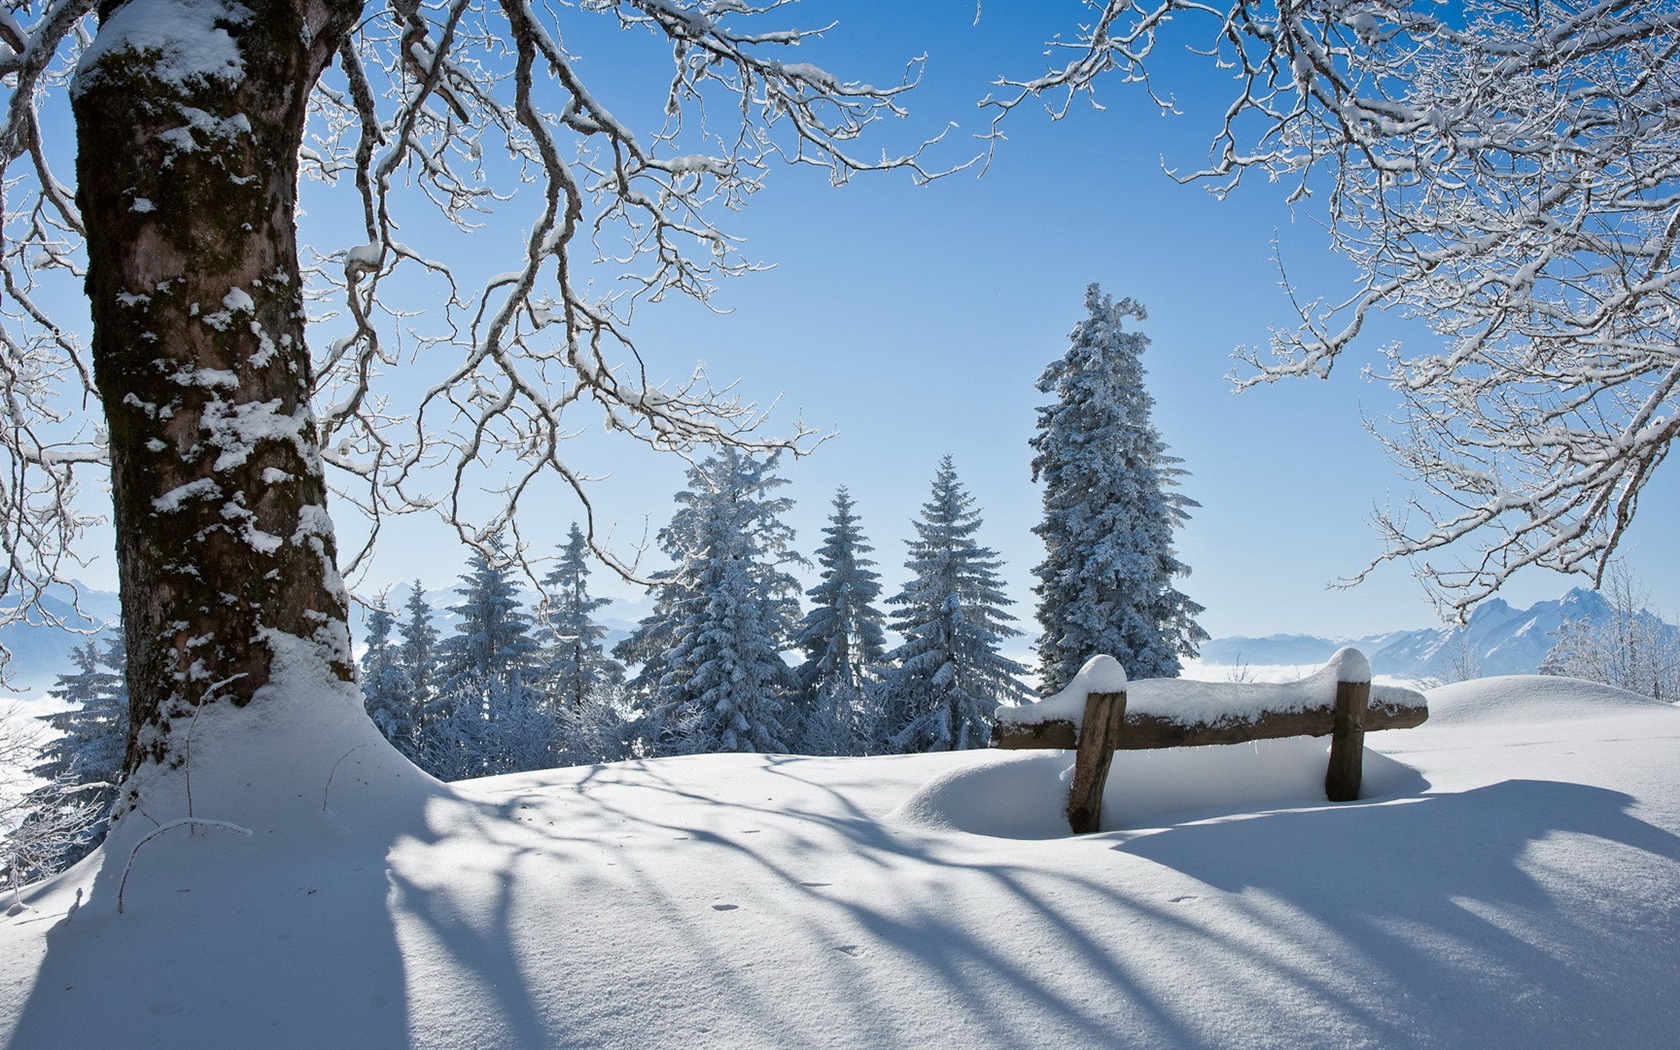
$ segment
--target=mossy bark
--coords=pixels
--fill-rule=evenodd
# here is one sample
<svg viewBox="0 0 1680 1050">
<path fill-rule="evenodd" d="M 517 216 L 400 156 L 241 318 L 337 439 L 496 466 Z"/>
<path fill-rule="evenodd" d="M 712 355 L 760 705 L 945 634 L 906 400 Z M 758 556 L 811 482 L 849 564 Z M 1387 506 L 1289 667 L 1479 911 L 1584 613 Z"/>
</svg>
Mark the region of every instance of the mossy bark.
<svg viewBox="0 0 1680 1050">
<path fill-rule="evenodd" d="M 295 226 L 298 156 L 309 94 L 359 13 L 362 3 L 245 1 L 172 8 L 174 19 L 198 18 L 177 49 L 122 44 L 124 20 L 151 17 L 123 1 L 105 5 L 93 55 L 83 63 L 72 92 L 79 144 L 77 198 L 86 226 L 95 374 L 108 425 L 118 563 L 129 658 L 131 713 L 128 772 L 151 762 L 176 767 L 185 759 L 183 733 L 170 730 L 207 703 L 249 704 L 269 681 L 276 633 L 317 641 L 332 675 L 351 678 L 345 594 L 338 578 L 313 414 Z M 214 68 L 187 69 L 219 32 L 239 59 Z"/>
</svg>

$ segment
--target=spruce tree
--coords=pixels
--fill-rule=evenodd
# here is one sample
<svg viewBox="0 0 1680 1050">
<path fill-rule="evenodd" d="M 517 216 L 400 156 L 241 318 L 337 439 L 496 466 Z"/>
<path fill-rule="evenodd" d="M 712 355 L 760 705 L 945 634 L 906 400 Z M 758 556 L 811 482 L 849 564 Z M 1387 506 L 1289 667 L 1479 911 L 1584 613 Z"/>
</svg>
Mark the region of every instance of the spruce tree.
<svg viewBox="0 0 1680 1050">
<path fill-rule="evenodd" d="M 759 457 L 730 447 L 690 468 L 687 488 L 676 497 L 680 507 L 658 541 L 676 565 L 665 577 L 656 609 L 614 653 L 643 664 L 631 687 L 643 714 L 637 729 L 644 753 L 675 754 L 722 751 L 786 752 L 791 745 L 789 701 L 797 691 L 794 674 L 781 655 L 798 614 L 796 581 L 782 566 L 798 557 L 791 552 L 792 532 L 780 519 L 792 502 L 769 494 L 787 482 L 773 473 L 778 456 Z"/>
<path fill-rule="evenodd" d="M 29 769 L 30 774 L 51 783 L 31 794 L 26 803 L 28 823 L 55 824 L 66 814 L 89 813 L 89 817 L 69 820 L 76 830 L 53 841 L 52 855 L 36 858 L 42 866 L 39 874 L 60 870 L 85 856 L 103 839 L 107 825 L 102 815 L 109 809 L 123 772 L 129 724 L 128 696 L 123 677 L 125 654 L 121 629 L 102 639 L 90 639 L 71 650 L 75 671 L 59 676 L 50 696 L 68 705 L 64 710 L 42 717 L 57 733 L 40 751 L 40 762 Z"/>
<path fill-rule="evenodd" d="M 625 668 L 607 653 L 602 643 L 608 631 L 593 616 L 611 600 L 589 596 L 589 553 L 585 535 L 574 522 L 555 568 L 542 579 L 546 594 L 539 611 L 543 647 L 541 655 L 542 687 L 560 723 L 562 742 L 561 759 L 568 762 L 589 762 L 621 758 L 622 720 L 616 704 L 624 689 Z"/>
<path fill-rule="evenodd" d="M 426 598 L 421 581 L 417 579 L 411 584 L 410 595 L 404 606 L 406 617 L 397 626 L 400 642 L 395 653 L 395 663 L 410 686 L 410 700 L 415 713 L 414 754 L 407 756 L 429 772 L 435 773 L 426 757 L 431 751 L 432 731 L 440 716 L 435 697 L 435 681 L 440 633 L 433 624 L 436 612 Z"/>
<path fill-rule="evenodd" d="M 361 684 L 366 710 L 381 732 L 407 759 L 418 763 L 420 755 L 419 736 L 422 698 L 404 666 L 403 647 L 392 635 L 398 623 L 388 607 L 388 593 L 382 592 L 375 598 L 373 608 L 366 621 L 367 647 L 361 659 Z"/>
<path fill-rule="evenodd" d="M 1106 653 L 1118 659 L 1132 679 L 1178 676 L 1181 657 L 1194 655 L 1207 636 L 1194 619 L 1203 609 L 1173 586 L 1190 571 L 1176 556 L 1172 535 L 1196 503 L 1173 490 L 1184 473 L 1151 422 L 1153 399 L 1145 388 L 1145 373 L 1140 357 L 1150 341 L 1142 333 L 1124 330 L 1125 318 L 1145 319 L 1144 307 L 1129 298 L 1116 302 L 1092 283 L 1085 294 L 1088 316 L 1073 329 L 1067 353 L 1044 369 L 1036 388 L 1056 399 L 1039 409 L 1038 432 L 1031 440 L 1033 480 L 1044 482 L 1044 518 L 1034 531 L 1045 541 L 1046 559 L 1036 567 L 1039 621 L 1043 630 L 1038 647 L 1042 688 L 1050 693 L 1063 687 L 1090 656 Z"/>
<path fill-rule="evenodd" d="M 808 657 L 797 671 L 803 706 L 800 749 L 811 754 L 853 754 L 867 746 L 868 731 L 865 727 L 869 691 L 882 664 L 885 648 L 883 616 L 875 606 L 881 592 L 879 575 L 869 567 L 876 563 L 865 556 L 874 549 L 863 537 L 847 488 L 841 487 L 833 500 L 834 511 L 816 556 L 821 569 L 821 581 L 806 593 L 813 604 L 796 629 L 795 643 Z"/>
<path fill-rule="evenodd" d="M 928 504 L 924 504 L 906 565 L 913 575 L 902 591 L 888 602 L 898 608 L 891 625 L 904 641 L 889 657 L 892 667 L 881 686 L 886 749 L 897 753 L 987 747 L 993 714 L 1000 703 L 1017 703 L 1025 693 L 1017 677 L 1024 669 L 998 652 L 1002 639 L 1018 635 L 997 575 L 1000 563 L 994 551 L 974 541 L 982 519 L 957 477 L 950 455 L 941 459 Z"/>
<path fill-rule="evenodd" d="M 582 710 L 591 698 L 623 683 L 624 667 L 608 655 L 602 643 L 608 631 L 594 619 L 594 614 L 611 603 L 611 599 L 591 597 L 588 587 L 588 548 L 585 536 L 577 524 L 573 522 L 557 566 L 544 577 L 545 598 L 539 611 L 544 644 L 542 655 L 546 690 L 554 703 L 576 711 Z"/>
<path fill-rule="evenodd" d="M 557 727 L 551 710 L 535 685 L 538 644 L 532 634 L 533 620 L 524 608 L 512 565 L 474 549 L 458 590 L 462 600 L 450 610 L 457 615 L 456 633 L 439 644 L 436 722 L 428 728 L 428 753 L 432 773 L 446 780 L 552 767 L 555 763 Z"/>
</svg>

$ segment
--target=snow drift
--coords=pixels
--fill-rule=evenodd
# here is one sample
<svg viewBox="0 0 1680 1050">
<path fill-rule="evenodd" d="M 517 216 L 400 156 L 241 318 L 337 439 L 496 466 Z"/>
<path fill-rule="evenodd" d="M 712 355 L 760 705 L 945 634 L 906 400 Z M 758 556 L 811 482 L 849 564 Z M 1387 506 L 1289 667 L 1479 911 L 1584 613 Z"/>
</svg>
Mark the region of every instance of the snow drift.
<svg viewBox="0 0 1680 1050">
<path fill-rule="evenodd" d="M 1368 736 L 1366 798 L 1326 804 L 1312 739 L 1120 755 L 1109 784 L 1112 831 L 1034 838 L 1062 820 L 1064 754 L 976 752 L 860 759 L 717 755 L 532 773 L 461 784 L 378 789 L 379 770 L 339 765 L 330 796 L 316 782 L 341 755 L 304 767 L 270 837 L 174 834 L 153 840 L 137 858 L 121 916 L 108 890 L 127 857 L 105 853 L 28 894 L 27 910 L 0 923 L 0 1043 L 12 1048 L 84 1046 L 648 1047 L 1183 1046 L 1668 1047 L 1680 1025 L 1680 711 L 1563 680 L 1497 679 L 1432 692 L 1429 724 Z"/>
</svg>

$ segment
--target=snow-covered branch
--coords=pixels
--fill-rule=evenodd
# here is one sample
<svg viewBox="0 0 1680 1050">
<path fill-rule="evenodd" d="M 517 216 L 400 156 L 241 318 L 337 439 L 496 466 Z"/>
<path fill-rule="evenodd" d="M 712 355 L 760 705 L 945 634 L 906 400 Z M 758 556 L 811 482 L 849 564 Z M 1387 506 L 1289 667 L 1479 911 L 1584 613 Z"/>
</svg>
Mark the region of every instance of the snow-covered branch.
<svg viewBox="0 0 1680 1050">
<path fill-rule="evenodd" d="M 1444 609 L 1459 614 L 1529 565 L 1600 574 L 1632 519 L 1640 492 L 1679 430 L 1675 240 L 1680 221 L 1680 5 L 1672 0 L 1544 0 L 1518 5 L 1482 0 L 1449 6 L 1388 0 L 1320 0 L 1304 3 L 1110 0 L 1053 67 L 1039 77 L 1002 82 L 1011 93 L 988 101 L 1003 114 L 1031 98 L 1048 98 L 1056 114 L 1105 75 L 1143 83 L 1165 107 L 1172 98 L 1158 89 L 1162 35 L 1201 27 L 1200 51 L 1231 76 L 1232 92 L 1205 167 L 1178 175 L 1229 193 L 1249 171 L 1290 185 L 1294 201 L 1321 196 L 1334 246 L 1357 267 L 1355 292 L 1338 298 L 1301 297 L 1299 329 L 1274 333 L 1269 355 L 1245 354 L 1253 370 L 1238 386 L 1327 373 L 1379 310 L 1425 319 L 1441 340 L 1429 353 L 1389 352 L 1377 374 L 1403 393 L 1410 411 L 1382 438 L 1425 488 L 1406 514 L 1380 513 L 1388 561 L 1459 551 L 1458 565 L 1417 569 Z"/>
<path fill-rule="evenodd" d="M 702 370 L 674 386 L 654 378 L 627 326 L 635 306 L 677 293 L 706 303 L 717 280 L 755 269 L 717 219 L 744 204 L 776 161 L 823 167 L 837 183 L 863 170 L 904 169 L 920 180 L 940 174 L 922 167 L 922 149 L 866 159 L 855 147 L 871 124 L 903 113 L 899 100 L 915 76 L 885 88 L 845 81 L 816 66 L 780 57 L 823 31 L 764 30 L 759 23 L 783 5 L 632 0 L 561 11 L 520 0 L 393 1 L 372 15 L 340 57 L 340 76 L 316 95 L 315 137 L 305 154 L 307 174 L 327 182 L 354 181 L 361 198 L 361 241 L 320 255 L 315 282 L 348 330 L 318 355 L 325 457 L 356 481 L 347 496 L 373 519 L 423 508 L 445 514 L 466 541 L 486 550 L 489 536 L 508 535 L 514 555 L 523 549 L 516 510 L 533 486 L 556 476 L 590 509 L 589 478 L 565 453 L 586 412 L 609 429 L 683 456 L 700 446 L 734 445 L 760 451 L 808 446 L 811 432 L 766 435 L 764 408 L 708 381 Z M 666 51 L 670 74 L 663 99 L 630 95 L 576 58 L 563 41 L 606 28 Z M 508 268 L 483 276 L 466 263 L 398 235 L 423 222 L 414 190 L 422 191 L 447 232 L 499 229 L 517 215 L 518 249 L 508 242 Z M 388 391 L 399 370 L 414 361 L 431 366 L 429 387 L 407 405 Z M 438 289 L 423 317 L 399 307 L 401 282 L 415 279 Z M 372 549 L 345 553 L 350 570 Z M 520 178 L 497 181 L 511 163 Z"/>
<path fill-rule="evenodd" d="M 0 128 L 0 187 L 5 204 L 0 237 L 0 592 L 9 599 L 0 607 L 0 621 L 50 618 L 36 601 L 46 587 L 68 575 L 60 569 L 75 560 L 76 541 L 94 518 L 76 506 L 79 472 L 104 464 L 103 430 L 85 421 L 94 388 L 85 343 L 74 318 L 55 316 L 47 304 L 64 290 L 79 294 L 83 273 L 82 226 L 71 188 L 59 179 L 42 136 L 41 111 L 46 96 L 62 89 L 72 69 L 74 52 L 86 39 L 93 0 L 60 0 L 38 6 L 32 23 L 27 8 L 13 4 L 0 24 L 0 95 L 4 95 L 4 124 Z"/>
</svg>

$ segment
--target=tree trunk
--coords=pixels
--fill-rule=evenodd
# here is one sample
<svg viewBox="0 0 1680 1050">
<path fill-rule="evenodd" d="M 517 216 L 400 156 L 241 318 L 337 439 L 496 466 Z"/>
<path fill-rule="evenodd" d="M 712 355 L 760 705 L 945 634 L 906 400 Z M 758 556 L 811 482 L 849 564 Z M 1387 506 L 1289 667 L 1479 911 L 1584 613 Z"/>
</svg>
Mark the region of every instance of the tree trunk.
<svg viewBox="0 0 1680 1050">
<path fill-rule="evenodd" d="M 130 774 L 152 765 L 175 769 L 186 760 L 186 725 L 205 704 L 249 705 L 271 680 L 276 652 L 298 638 L 318 649 L 329 677 L 352 679 L 346 596 L 338 576 L 314 420 L 295 229 L 298 159 L 308 96 L 360 11 L 361 2 L 254 0 L 167 5 L 160 0 L 107 0 L 96 39 L 71 89 L 79 143 L 77 199 L 86 225 L 95 374 L 108 425 L 119 575 L 127 643 L 131 722 L 126 767 Z"/>
</svg>

